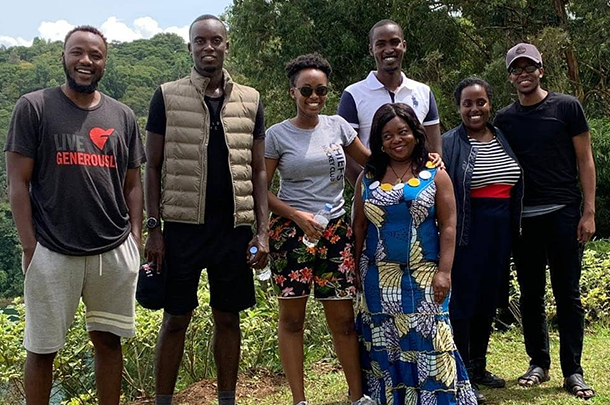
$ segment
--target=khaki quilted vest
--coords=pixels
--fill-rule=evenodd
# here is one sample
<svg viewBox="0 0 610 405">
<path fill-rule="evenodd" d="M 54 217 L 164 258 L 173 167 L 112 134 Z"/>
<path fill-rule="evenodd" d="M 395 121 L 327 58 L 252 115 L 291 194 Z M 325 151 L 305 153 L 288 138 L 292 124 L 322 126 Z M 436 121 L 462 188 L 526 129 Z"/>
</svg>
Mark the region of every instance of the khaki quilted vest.
<svg viewBox="0 0 610 405">
<path fill-rule="evenodd" d="M 204 224 L 207 178 L 207 148 L 209 137 L 210 120 L 209 112 L 204 100 L 205 91 L 210 79 L 202 76 L 193 69 L 190 76 L 161 85 L 167 119 L 162 176 L 161 213 L 164 220 L 186 223 Z M 253 88 L 237 84 L 232 81 L 227 71 L 223 69 L 224 75 L 224 100 L 221 112 L 221 120 L 229 153 L 229 165 L 233 184 L 234 210 L 234 226 L 251 225 L 255 221 L 251 164 L 254 126 L 259 102 L 259 93 Z"/>
</svg>

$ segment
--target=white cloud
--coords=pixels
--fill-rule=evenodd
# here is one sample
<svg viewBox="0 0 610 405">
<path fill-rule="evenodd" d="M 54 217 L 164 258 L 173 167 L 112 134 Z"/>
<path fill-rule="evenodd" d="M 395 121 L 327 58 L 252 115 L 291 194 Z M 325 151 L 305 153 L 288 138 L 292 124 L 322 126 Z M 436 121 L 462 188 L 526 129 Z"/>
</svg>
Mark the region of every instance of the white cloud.
<svg viewBox="0 0 610 405">
<path fill-rule="evenodd" d="M 55 41 L 63 41 L 66 35 L 69 31 L 76 27 L 65 20 L 58 20 L 54 22 L 43 21 L 38 27 L 39 37 L 46 40 Z"/>
<path fill-rule="evenodd" d="M 109 41 L 129 42 L 138 39 L 148 39 L 159 33 L 174 33 L 180 35 L 185 41 L 188 41 L 188 26 L 180 27 L 173 26 L 165 29 L 161 28 L 156 20 L 148 16 L 136 19 L 133 23 L 131 28 L 124 23 L 120 21 L 115 17 L 110 17 L 104 22 L 100 28 Z"/>
<path fill-rule="evenodd" d="M 99 28 L 109 41 L 130 42 L 139 39 L 148 39 L 159 33 L 174 33 L 182 37 L 185 42 L 188 42 L 188 25 L 182 27 L 172 26 L 165 29 L 159 26 L 159 22 L 148 16 L 137 18 L 130 26 L 120 20 L 114 16 L 110 16 Z M 67 33 L 76 26 L 65 20 L 58 20 L 53 22 L 47 21 L 43 21 L 38 28 L 38 37 L 52 41 L 63 41 Z M 17 38 L 13 37 L 0 35 L 0 45 L 4 45 L 8 47 L 15 46 L 31 46 L 32 40 L 26 40 L 20 37 Z"/>
<path fill-rule="evenodd" d="M 189 41 L 189 26 L 187 25 L 188 26 L 178 27 L 174 26 L 166 28 L 164 31 L 166 33 L 173 33 L 178 35 L 183 38 L 183 39 L 187 44 Z"/>
<path fill-rule="evenodd" d="M 130 42 L 134 40 L 142 38 L 141 34 L 135 32 L 132 28 L 128 27 L 125 23 L 121 22 L 115 17 L 110 17 L 99 27 L 109 41 Z"/>
<path fill-rule="evenodd" d="M 31 46 L 33 42 L 32 40 L 28 41 L 20 37 L 15 38 L 8 36 L 0 36 L 0 45 L 3 45 L 7 47 L 16 46 Z"/>
<path fill-rule="evenodd" d="M 159 33 L 163 31 L 160 27 L 157 21 L 148 16 L 146 17 L 142 17 L 135 20 L 133 24 L 136 32 L 140 34 L 144 38 L 150 38 Z"/>
</svg>

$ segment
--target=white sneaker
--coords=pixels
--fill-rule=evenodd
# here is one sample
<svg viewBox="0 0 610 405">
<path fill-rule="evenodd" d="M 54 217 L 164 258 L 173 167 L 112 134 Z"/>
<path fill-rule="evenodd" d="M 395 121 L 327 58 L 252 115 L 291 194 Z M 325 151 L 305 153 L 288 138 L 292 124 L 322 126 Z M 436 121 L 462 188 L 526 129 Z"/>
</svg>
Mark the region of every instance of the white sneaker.
<svg viewBox="0 0 610 405">
<path fill-rule="evenodd" d="M 295 405 L 308 405 L 308 402 L 306 401 L 300 401 L 300 402 Z"/>
<path fill-rule="evenodd" d="M 363 397 L 356 401 L 351 404 L 354 405 L 377 405 L 377 401 L 376 403 L 373 399 L 366 395 L 363 396 Z"/>
</svg>

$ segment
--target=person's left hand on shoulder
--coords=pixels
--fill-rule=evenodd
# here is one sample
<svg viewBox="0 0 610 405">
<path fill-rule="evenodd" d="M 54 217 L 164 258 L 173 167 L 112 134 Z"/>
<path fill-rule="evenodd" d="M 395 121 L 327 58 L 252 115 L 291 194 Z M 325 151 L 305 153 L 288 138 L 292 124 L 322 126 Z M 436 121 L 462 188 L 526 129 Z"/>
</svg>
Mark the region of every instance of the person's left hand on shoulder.
<svg viewBox="0 0 610 405">
<path fill-rule="evenodd" d="M 251 267 L 255 269 L 261 269 L 266 267 L 268 261 L 269 247 L 268 239 L 268 235 L 266 233 L 263 235 L 255 235 L 248 245 L 247 250 L 248 259 L 247 264 Z M 251 246 L 256 246 L 257 250 L 256 254 L 252 255 L 249 253 Z"/>
<path fill-rule="evenodd" d="M 446 297 L 448 293 L 451 286 L 451 275 L 444 272 L 437 272 L 434 277 L 432 281 L 432 285 L 435 303 L 441 304 Z"/>
<path fill-rule="evenodd" d="M 435 168 L 437 168 L 441 170 L 445 170 L 446 168 L 444 163 L 439 153 L 430 152 L 428 155 L 429 160 L 431 161 Z"/>
</svg>

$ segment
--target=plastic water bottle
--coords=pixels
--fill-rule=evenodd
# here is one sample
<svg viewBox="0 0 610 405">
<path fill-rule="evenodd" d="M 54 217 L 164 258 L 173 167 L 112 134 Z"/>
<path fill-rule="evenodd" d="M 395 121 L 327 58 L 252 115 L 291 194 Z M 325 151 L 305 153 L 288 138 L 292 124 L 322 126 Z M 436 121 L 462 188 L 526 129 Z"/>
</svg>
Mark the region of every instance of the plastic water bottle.
<svg viewBox="0 0 610 405">
<path fill-rule="evenodd" d="M 270 269 L 269 262 L 268 263 L 264 268 L 255 270 L 257 278 L 261 281 L 265 281 L 270 279 L 272 274 Z M 258 252 L 258 248 L 255 246 L 251 246 L 249 250 L 250 255 L 254 255 Z"/>
<path fill-rule="evenodd" d="M 332 204 L 326 203 L 324 208 L 319 211 L 314 215 L 313 219 L 322 226 L 323 230 L 325 229 L 330 221 L 331 217 Z M 309 240 L 306 235 L 303 238 L 303 242 L 306 246 L 310 248 L 316 246 L 319 240 Z"/>
</svg>

